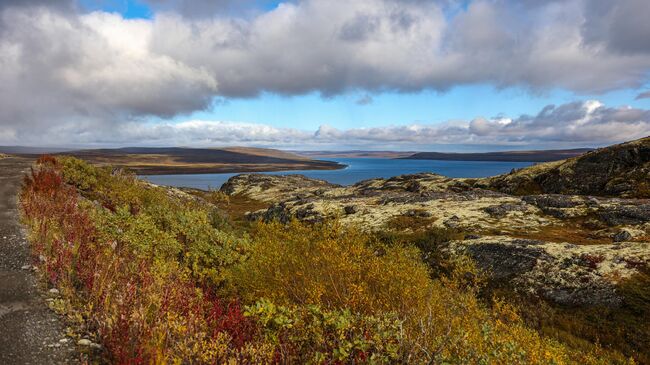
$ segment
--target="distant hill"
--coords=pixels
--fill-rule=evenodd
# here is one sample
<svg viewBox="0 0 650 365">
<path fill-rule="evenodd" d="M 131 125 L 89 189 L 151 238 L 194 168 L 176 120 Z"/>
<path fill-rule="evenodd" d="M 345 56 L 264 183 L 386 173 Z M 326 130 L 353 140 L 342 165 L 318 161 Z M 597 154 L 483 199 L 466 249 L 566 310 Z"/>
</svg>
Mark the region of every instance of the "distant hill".
<svg viewBox="0 0 650 365">
<path fill-rule="evenodd" d="M 638 140 L 598 149 L 579 156 L 564 160 L 544 163 L 514 171 L 510 173 L 482 180 L 481 184 L 506 193 L 521 195 L 546 193 L 559 194 L 614 196 L 637 198 L 650 198 L 650 136 Z"/>
<path fill-rule="evenodd" d="M 40 154 L 57 153 L 69 151 L 74 150 L 69 148 L 60 148 L 38 147 L 14 146 L 0 146 L 0 153 L 9 154 Z"/>
<path fill-rule="evenodd" d="M 552 150 L 511 151 L 479 153 L 453 153 L 431 152 L 421 152 L 405 157 L 401 157 L 404 159 L 432 160 L 474 161 L 493 161 L 516 162 L 544 162 L 561 160 L 581 155 L 594 149 L 582 148 L 580 149 Z"/>
<path fill-rule="evenodd" d="M 94 149 L 63 152 L 58 155 L 70 155 L 98 165 L 111 165 L 128 168 L 141 175 L 164 174 L 187 174 L 239 172 L 252 172 L 311 169 L 316 170 L 338 169 L 346 166 L 334 162 L 315 160 L 278 150 L 243 147 L 215 148 L 149 147 L 128 147 L 113 149 Z"/>
<path fill-rule="evenodd" d="M 401 151 L 373 151 L 352 150 L 348 151 L 292 151 L 299 155 L 317 158 L 398 158 L 407 157 L 412 155 L 416 152 L 410 151 L 403 152 Z"/>
</svg>

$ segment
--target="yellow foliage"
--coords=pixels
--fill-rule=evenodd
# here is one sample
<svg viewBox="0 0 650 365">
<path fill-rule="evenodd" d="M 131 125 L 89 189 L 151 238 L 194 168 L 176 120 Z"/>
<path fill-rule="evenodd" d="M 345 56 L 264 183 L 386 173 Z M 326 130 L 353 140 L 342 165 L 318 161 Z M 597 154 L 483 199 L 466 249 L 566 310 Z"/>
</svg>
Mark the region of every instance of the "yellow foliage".
<svg viewBox="0 0 650 365">
<path fill-rule="evenodd" d="M 426 265 L 421 262 L 418 250 L 412 247 L 394 246 L 390 247 L 370 242 L 368 236 L 355 229 L 344 228 L 337 222 L 328 222 L 312 226 L 292 222 L 285 226 L 277 222 L 259 224 L 254 234 L 250 257 L 232 270 L 231 279 L 238 291 L 249 303 L 259 298 L 266 298 L 278 304 L 314 304 L 329 308 L 348 308 L 355 312 L 364 313 L 394 312 L 405 313 L 416 307 L 426 299 L 431 283 Z"/>
</svg>

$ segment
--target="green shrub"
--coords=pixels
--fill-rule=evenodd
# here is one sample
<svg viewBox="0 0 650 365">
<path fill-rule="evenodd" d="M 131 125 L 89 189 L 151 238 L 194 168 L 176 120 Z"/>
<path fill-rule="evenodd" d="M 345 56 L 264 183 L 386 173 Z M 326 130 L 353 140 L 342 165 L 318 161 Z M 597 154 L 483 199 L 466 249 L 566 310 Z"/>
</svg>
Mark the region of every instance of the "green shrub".
<svg viewBox="0 0 650 365">
<path fill-rule="evenodd" d="M 282 307 L 265 300 L 261 300 L 245 309 L 245 315 L 255 319 L 262 330 L 262 335 L 267 343 L 275 344 L 280 350 L 281 363 L 309 363 L 313 364 L 334 363 L 395 363 L 400 357 L 400 344 L 402 340 L 401 322 L 393 315 L 383 315 L 379 317 L 354 314 L 348 310 L 324 310 L 316 305 Z"/>
<path fill-rule="evenodd" d="M 82 190 L 90 190 L 96 188 L 98 181 L 98 169 L 93 167 L 81 160 L 73 157 L 62 157 L 57 159 L 62 166 L 62 176 L 66 182 Z"/>
</svg>

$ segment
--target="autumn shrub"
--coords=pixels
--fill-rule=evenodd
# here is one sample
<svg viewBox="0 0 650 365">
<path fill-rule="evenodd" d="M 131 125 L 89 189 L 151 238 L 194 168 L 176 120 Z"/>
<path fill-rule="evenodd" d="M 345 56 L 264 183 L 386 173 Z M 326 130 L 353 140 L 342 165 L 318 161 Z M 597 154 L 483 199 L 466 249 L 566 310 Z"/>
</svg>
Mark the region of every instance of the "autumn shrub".
<svg viewBox="0 0 650 365">
<path fill-rule="evenodd" d="M 383 245 L 371 241 L 367 235 L 356 229 L 343 227 L 337 220 L 314 225 L 307 225 L 294 221 L 285 226 L 278 222 L 260 223 L 253 234 L 253 243 L 250 249 L 250 257 L 240 265 L 233 266 L 231 277 L 232 283 L 245 300 L 252 302 L 258 298 L 266 298 L 280 305 L 301 304 L 319 305 L 329 309 L 348 308 L 355 312 L 370 314 L 393 311 L 404 313 L 415 308 L 426 299 L 430 288 L 430 281 L 426 266 L 420 261 L 418 250 L 412 247 Z"/>
<path fill-rule="evenodd" d="M 402 339 L 401 322 L 395 315 L 387 314 L 372 316 L 356 314 L 347 309 L 325 310 L 315 305 L 297 306 L 293 305 L 288 307 L 278 306 L 266 300 L 261 300 L 246 308 L 245 315 L 254 318 L 259 325 L 265 342 L 275 345 L 278 349 L 276 361 L 283 363 L 309 363 L 318 364 L 341 363 L 387 363 L 396 362 L 402 358 L 400 346 Z"/>
<path fill-rule="evenodd" d="M 111 363 L 122 364 L 316 363 L 321 364 L 363 363 L 538 363 L 606 363 L 613 359 L 607 352 L 575 351 L 526 327 L 513 308 L 499 301 L 488 307 L 478 299 L 478 276 L 471 261 L 460 259 L 432 278 L 425 251 L 437 251 L 438 244 L 457 234 L 452 232 L 420 233 L 419 239 L 379 239 L 333 220 L 308 226 L 294 221 L 286 225 L 275 222 L 258 224 L 248 237 L 217 229 L 214 223 L 215 206 L 178 191 L 161 188 L 137 180 L 133 175 L 107 168 L 96 168 L 78 160 L 44 158 L 26 179 L 20 196 L 23 219 L 29 229 L 35 261 L 48 286 L 57 286 L 87 331 L 100 340 Z M 643 283 L 628 288 L 638 303 L 646 299 Z"/>
<path fill-rule="evenodd" d="M 462 240 L 465 236 L 465 232 L 456 228 L 438 227 L 426 227 L 426 228 L 409 232 L 399 231 L 381 231 L 376 233 L 377 239 L 388 245 L 402 245 L 409 244 L 417 247 L 420 251 L 422 261 L 428 265 L 431 273 L 434 278 L 450 274 L 459 264 L 464 265 L 464 262 L 459 261 L 445 253 L 443 249 L 449 241 Z"/>
<path fill-rule="evenodd" d="M 98 183 L 98 169 L 93 167 L 79 159 L 69 157 L 59 159 L 62 163 L 61 173 L 64 179 L 78 188 L 84 190 L 89 190 L 96 187 Z"/>
<path fill-rule="evenodd" d="M 480 303 L 472 291 L 462 290 L 454 285 L 436 280 L 434 293 L 428 300 L 423 311 L 416 316 L 406 318 L 404 323 L 406 356 L 410 362 L 439 363 L 486 364 L 496 363 L 507 364 L 528 364 L 571 363 L 570 353 L 561 345 L 542 338 L 535 332 L 524 327 L 514 313 L 505 309 L 489 310 Z"/>
<path fill-rule="evenodd" d="M 132 195 L 121 192 L 146 191 L 139 187 L 123 187 L 113 195 L 103 196 L 117 204 L 110 209 L 104 208 L 104 201 L 93 202 L 80 198 L 71 174 L 64 178 L 59 164 L 43 164 L 26 177 L 20 197 L 23 217 L 29 229 L 33 249 L 48 285 L 56 286 L 73 305 L 89 330 L 96 332 L 106 349 L 111 362 L 120 364 L 157 363 L 217 363 L 232 359 L 250 362 L 268 362 L 275 354 L 275 347 L 252 341 L 257 333 L 257 325 L 244 315 L 236 299 L 221 299 L 210 286 L 216 280 L 213 276 L 221 264 L 226 265 L 233 260 L 237 253 L 228 251 L 232 246 L 219 244 L 234 238 L 213 232 L 206 215 L 189 207 L 176 211 L 162 219 L 144 213 L 156 201 L 167 201 L 166 207 L 177 204 L 160 196 L 153 200 L 147 192 L 137 196 L 141 210 L 133 214 L 129 200 Z M 102 198 L 100 186 L 116 186 L 128 180 L 103 174 L 104 179 L 116 179 L 112 181 L 97 181 L 91 193 L 97 200 Z"/>
</svg>

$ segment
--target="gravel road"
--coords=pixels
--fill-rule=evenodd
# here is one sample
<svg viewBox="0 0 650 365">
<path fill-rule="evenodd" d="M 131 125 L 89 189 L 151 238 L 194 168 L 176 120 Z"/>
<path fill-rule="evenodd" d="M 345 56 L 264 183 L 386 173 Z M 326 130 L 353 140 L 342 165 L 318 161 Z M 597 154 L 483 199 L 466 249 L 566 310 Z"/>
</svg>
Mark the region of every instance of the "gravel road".
<svg viewBox="0 0 650 365">
<path fill-rule="evenodd" d="M 31 265 L 28 245 L 19 221 L 17 205 L 17 195 L 24 173 L 28 171 L 31 161 L 26 159 L 12 157 L 0 159 L 0 364 L 63 364 L 78 363 L 72 339 L 67 339 L 64 334 L 65 327 L 56 314 L 47 308 L 44 297 L 36 285 L 35 273 L 26 265 Z"/>
</svg>

